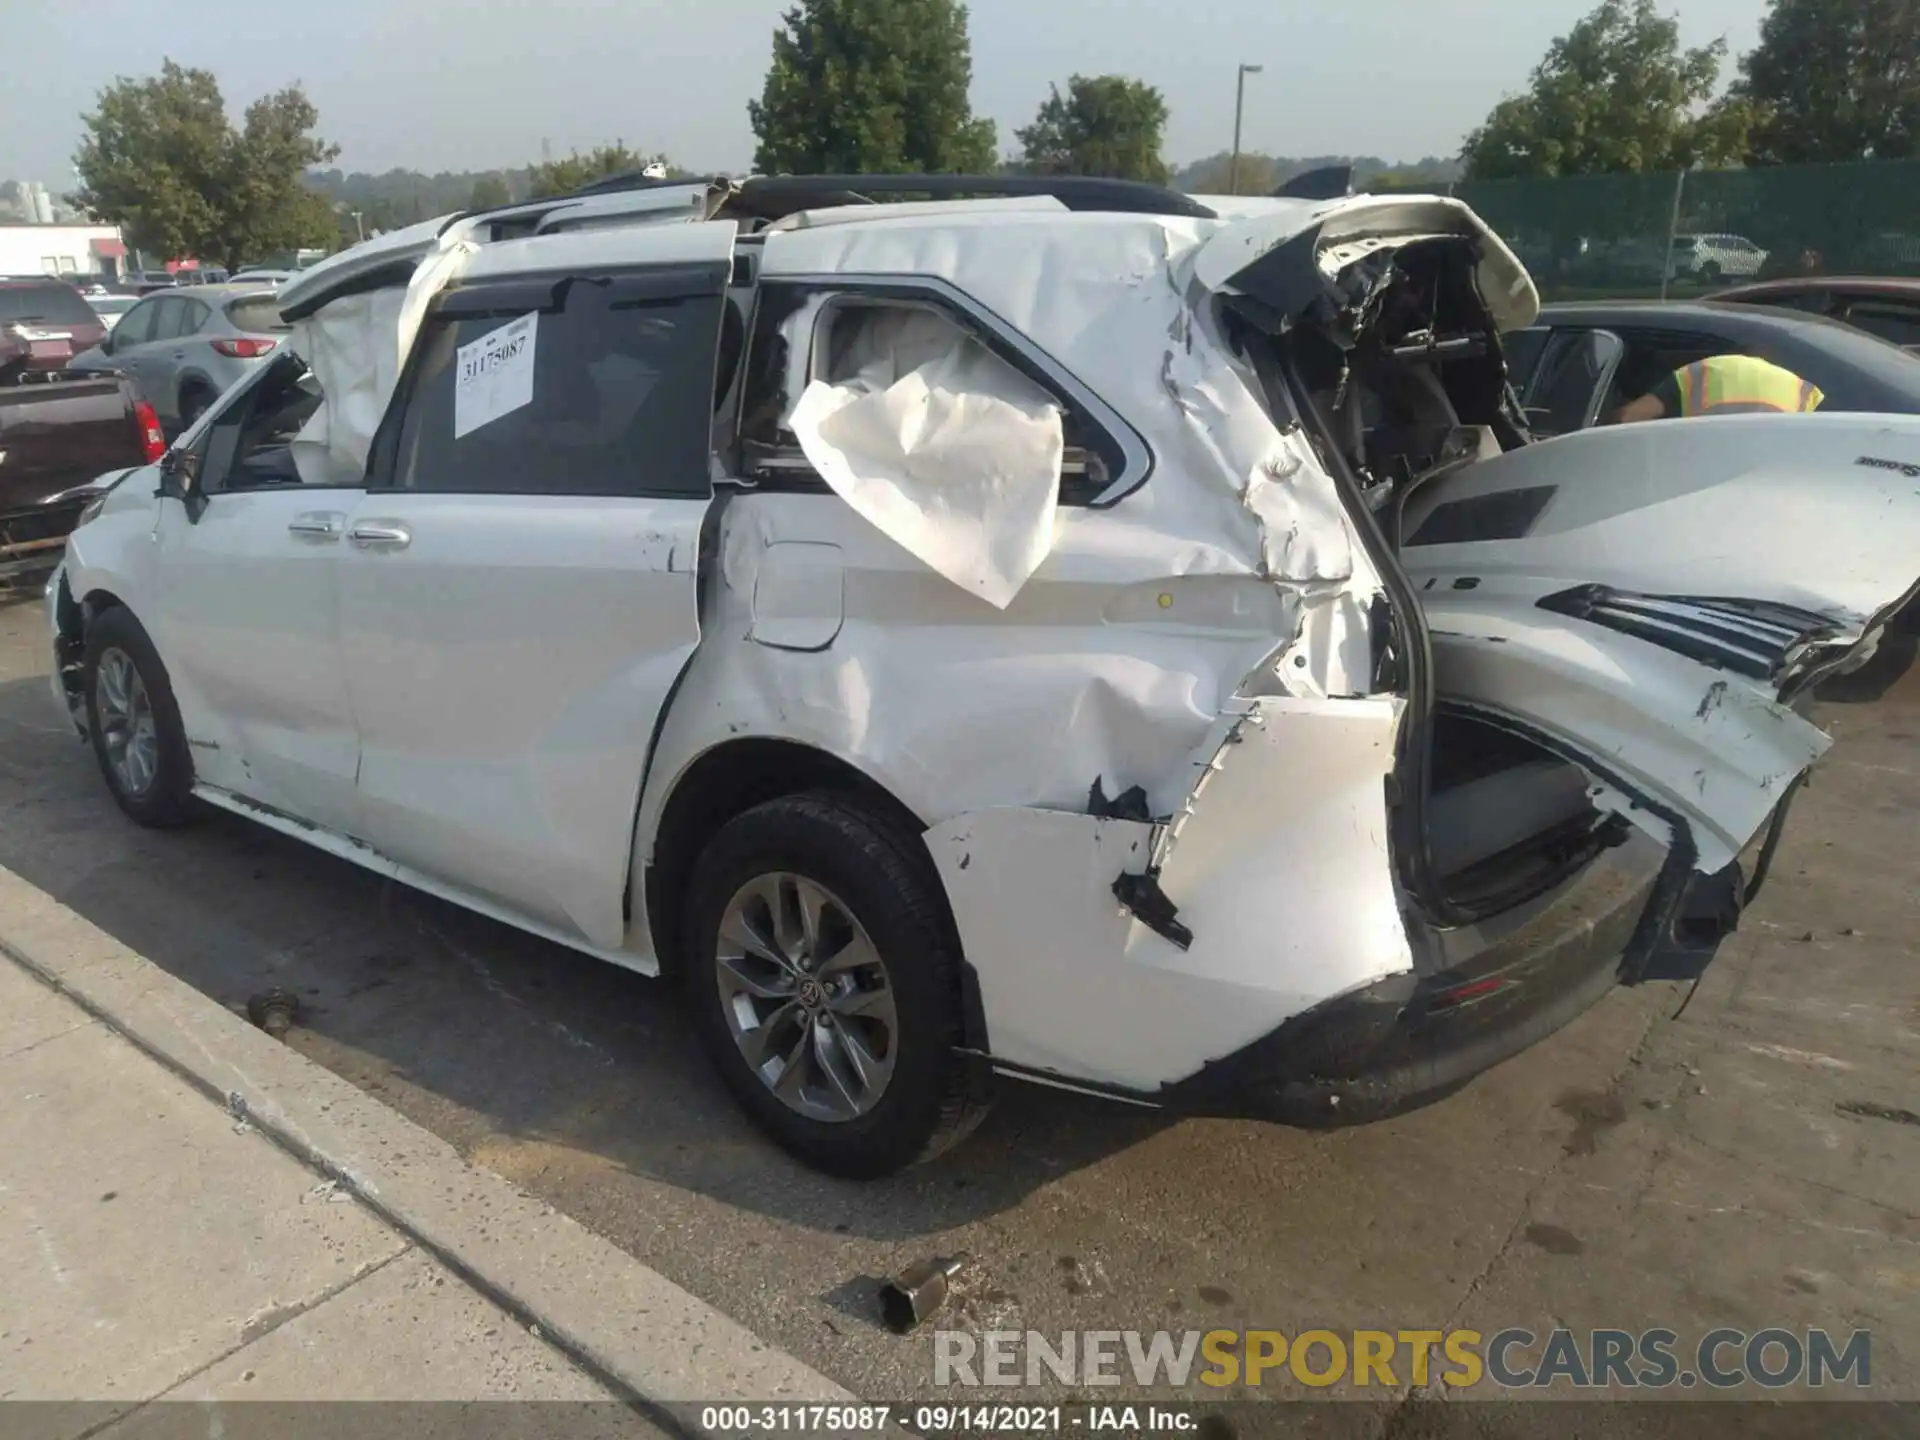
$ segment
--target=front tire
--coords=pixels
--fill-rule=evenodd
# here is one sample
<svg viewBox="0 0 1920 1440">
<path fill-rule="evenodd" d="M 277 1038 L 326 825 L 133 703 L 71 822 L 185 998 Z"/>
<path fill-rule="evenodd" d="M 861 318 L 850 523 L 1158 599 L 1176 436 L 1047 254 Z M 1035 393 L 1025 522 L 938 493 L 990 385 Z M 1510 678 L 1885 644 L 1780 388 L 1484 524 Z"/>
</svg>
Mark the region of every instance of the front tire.
<svg viewBox="0 0 1920 1440">
<path fill-rule="evenodd" d="M 191 756 L 167 671 L 143 627 L 125 608 L 116 606 L 97 615 L 87 627 L 82 674 L 89 729 L 97 761 L 114 801 L 135 822 L 151 828 L 174 828 L 193 818 Z"/>
<path fill-rule="evenodd" d="M 947 922 L 938 880 L 915 842 L 872 808 L 839 794 L 812 793 L 772 800 L 742 814 L 721 829 L 698 859 L 687 901 L 685 984 L 702 1042 L 735 1098 L 763 1131 L 806 1165 L 851 1180 L 883 1177 L 939 1154 L 969 1134 L 986 1112 L 987 1095 L 975 1061 L 961 1054 L 961 959 Z"/>
</svg>

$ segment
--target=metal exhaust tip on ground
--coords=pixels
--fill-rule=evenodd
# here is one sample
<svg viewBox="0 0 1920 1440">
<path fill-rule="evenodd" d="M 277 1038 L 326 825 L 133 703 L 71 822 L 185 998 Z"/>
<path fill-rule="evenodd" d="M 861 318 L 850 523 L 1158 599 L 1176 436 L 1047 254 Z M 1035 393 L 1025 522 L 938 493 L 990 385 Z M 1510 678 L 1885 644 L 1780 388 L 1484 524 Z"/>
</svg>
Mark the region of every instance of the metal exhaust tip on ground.
<svg viewBox="0 0 1920 1440">
<path fill-rule="evenodd" d="M 883 1320 L 895 1334 L 907 1334 L 943 1307 L 951 1293 L 951 1284 L 969 1257 L 962 1255 L 931 1259 L 917 1263 L 881 1285 L 880 1297 Z"/>
</svg>

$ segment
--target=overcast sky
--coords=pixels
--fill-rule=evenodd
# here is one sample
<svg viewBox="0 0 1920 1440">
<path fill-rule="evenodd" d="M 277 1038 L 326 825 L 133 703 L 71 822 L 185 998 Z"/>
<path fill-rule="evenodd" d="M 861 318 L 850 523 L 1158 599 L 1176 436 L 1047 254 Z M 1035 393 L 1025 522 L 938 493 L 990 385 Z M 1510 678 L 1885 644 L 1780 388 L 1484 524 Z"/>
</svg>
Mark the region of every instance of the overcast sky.
<svg viewBox="0 0 1920 1440">
<path fill-rule="evenodd" d="M 91 0 L 83 5 L 0 0 L 0 176 L 69 185 L 81 114 L 114 76 L 154 74 L 164 56 L 215 72 L 235 119 L 248 101 L 295 80 L 304 85 L 346 170 L 459 170 L 515 166 L 539 159 L 543 137 L 557 154 L 617 138 L 698 169 L 744 170 L 754 150 L 745 103 L 760 90 L 783 0 L 252 0 L 243 6 L 160 6 L 148 0 Z M 1596 0 L 1207 0 L 972 0 L 975 109 L 997 120 L 1004 152 L 1048 90 L 1072 74 L 1126 73 L 1160 86 L 1171 108 L 1165 153 L 1178 164 L 1231 143 L 1236 64 L 1265 64 L 1247 83 L 1244 148 L 1284 154 L 1354 153 L 1405 159 L 1452 152 L 1501 94 L 1519 89 L 1553 37 L 1566 31 Z M 1753 44 L 1764 0 L 1682 0 L 1675 4 L 1689 45 L 1725 35 L 1736 54 Z"/>
</svg>

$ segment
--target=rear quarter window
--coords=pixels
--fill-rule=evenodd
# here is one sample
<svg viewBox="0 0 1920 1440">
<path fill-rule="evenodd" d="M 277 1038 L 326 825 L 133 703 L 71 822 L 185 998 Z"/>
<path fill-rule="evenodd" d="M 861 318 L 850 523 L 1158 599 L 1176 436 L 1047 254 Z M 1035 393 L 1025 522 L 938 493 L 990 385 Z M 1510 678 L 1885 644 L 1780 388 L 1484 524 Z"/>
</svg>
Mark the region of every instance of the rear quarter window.
<svg viewBox="0 0 1920 1440">
<path fill-rule="evenodd" d="M 229 302 L 225 308 L 227 317 L 238 329 L 250 333 L 272 333 L 288 331 L 291 327 L 282 318 L 278 299 L 271 295 L 243 297 Z"/>
</svg>

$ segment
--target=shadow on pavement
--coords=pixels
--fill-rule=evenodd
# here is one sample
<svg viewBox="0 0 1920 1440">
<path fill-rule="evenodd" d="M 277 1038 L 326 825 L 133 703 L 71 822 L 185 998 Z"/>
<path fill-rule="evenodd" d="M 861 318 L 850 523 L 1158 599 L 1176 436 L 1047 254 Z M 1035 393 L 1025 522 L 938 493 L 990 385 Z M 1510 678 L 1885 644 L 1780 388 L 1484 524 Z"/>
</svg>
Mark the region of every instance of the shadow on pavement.
<svg viewBox="0 0 1920 1440">
<path fill-rule="evenodd" d="M 608 1165 L 819 1231 L 892 1241 L 950 1229 L 1018 1205 L 1033 1189 L 1136 1143 L 1166 1123 L 1139 1112 L 1037 1087 L 1006 1087 L 997 1110 L 960 1153 L 878 1185 L 840 1183 L 799 1167 L 747 1125 L 700 1052 L 672 988 L 491 922 L 218 811 L 183 832 L 143 832 L 111 805 L 88 748 L 59 719 L 43 676 L 0 683 L 0 862 L 171 973 L 235 1010 L 269 986 L 295 991 L 303 1007 L 290 1043 L 491 1167 L 534 1189 Z"/>
</svg>

